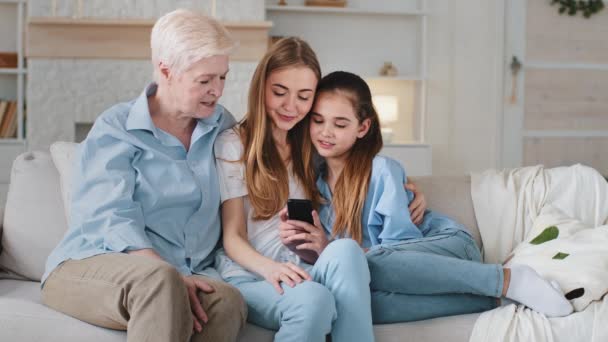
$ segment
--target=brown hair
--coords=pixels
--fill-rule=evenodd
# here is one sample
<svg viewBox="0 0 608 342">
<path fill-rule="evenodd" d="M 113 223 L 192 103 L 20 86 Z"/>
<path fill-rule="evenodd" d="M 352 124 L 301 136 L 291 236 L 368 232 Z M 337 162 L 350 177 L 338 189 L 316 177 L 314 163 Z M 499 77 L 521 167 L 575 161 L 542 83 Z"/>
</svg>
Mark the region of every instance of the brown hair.
<svg viewBox="0 0 608 342">
<path fill-rule="evenodd" d="M 360 123 L 367 119 L 370 119 L 370 128 L 364 137 L 358 138 L 350 150 L 348 155 L 346 164 L 336 183 L 333 196 L 333 207 L 335 214 L 335 220 L 332 232 L 333 237 L 342 237 L 347 236 L 361 243 L 363 235 L 362 230 L 362 216 L 372 171 L 373 158 L 379 153 L 383 145 L 378 114 L 373 106 L 370 88 L 362 78 L 352 73 L 338 71 L 326 75 L 319 83 L 317 87 L 317 96 L 324 92 L 331 92 L 342 96 L 350 102 Z"/>
<path fill-rule="evenodd" d="M 287 169 L 279 154 L 272 137 L 270 120 L 265 107 L 265 85 L 270 74 L 275 71 L 286 68 L 299 67 L 306 67 L 313 71 L 319 81 L 321 77 L 320 66 L 315 53 L 307 43 L 299 38 L 289 37 L 280 40 L 273 45 L 262 58 L 254 73 L 248 95 L 248 106 L 247 113 L 240 125 L 240 135 L 244 148 L 243 161 L 246 167 L 245 178 L 250 202 L 254 210 L 253 219 L 268 219 L 281 210 L 285 205 L 289 196 L 289 181 Z M 313 202 L 314 208 L 318 207 L 320 197 L 316 189 L 314 168 L 312 164 L 313 149 L 308 132 L 308 115 L 292 128 L 288 133 L 287 137 L 291 151 L 292 170 L 295 176 L 305 190 L 307 195 Z"/>
</svg>

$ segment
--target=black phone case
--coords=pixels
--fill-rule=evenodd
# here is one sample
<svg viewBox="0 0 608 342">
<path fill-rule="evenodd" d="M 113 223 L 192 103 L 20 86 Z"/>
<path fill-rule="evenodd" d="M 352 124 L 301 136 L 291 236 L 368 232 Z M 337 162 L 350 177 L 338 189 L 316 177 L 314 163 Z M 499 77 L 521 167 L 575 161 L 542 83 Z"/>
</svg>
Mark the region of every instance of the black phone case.
<svg viewBox="0 0 608 342">
<path fill-rule="evenodd" d="M 311 224 L 315 224 L 312 215 L 312 203 L 310 200 L 298 199 L 289 199 L 287 204 L 288 210 L 289 220 L 296 220 L 310 223 Z"/>
<path fill-rule="evenodd" d="M 312 203 L 310 200 L 294 199 L 288 199 L 288 203 L 287 203 L 289 219 L 307 222 L 313 225 L 312 208 Z M 295 240 L 285 245 L 295 253 L 300 256 L 301 259 L 310 264 L 314 264 L 318 258 L 318 254 L 314 251 L 305 249 L 299 250 L 295 247 L 304 242 L 303 240 Z"/>
</svg>

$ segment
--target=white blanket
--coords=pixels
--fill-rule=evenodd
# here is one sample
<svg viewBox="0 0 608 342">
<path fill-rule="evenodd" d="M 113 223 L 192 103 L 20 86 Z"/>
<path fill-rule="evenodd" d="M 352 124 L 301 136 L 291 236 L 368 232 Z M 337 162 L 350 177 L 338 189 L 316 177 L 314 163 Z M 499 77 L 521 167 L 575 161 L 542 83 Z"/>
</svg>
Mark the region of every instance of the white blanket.
<svg viewBox="0 0 608 342">
<path fill-rule="evenodd" d="M 569 217 L 576 219 L 588 227 L 598 227 L 608 222 L 608 184 L 595 170 L 581 165 L 547 169 L 540 166 L 501 171 L 490 170 L 479 174 L 472 174 L 472 184 L 471 189 L 474 207 L 483 243 L 485 261 L 492 263 L 504 263 L 516 246 L 528 237 L 536 220 L 544 207 L 550 205 Z M 608 304 L 605 300 L 592 303 L 583 311 L 564 318 L 547 319 L 543 316 L 522 307 L 517 308 L 513 305 L 500 308 L 482 314 L 475 325 L 470 342 L 489 341 L 608 341 L 608 326 L 599 319 L 608 320 Z"/>
</svg>

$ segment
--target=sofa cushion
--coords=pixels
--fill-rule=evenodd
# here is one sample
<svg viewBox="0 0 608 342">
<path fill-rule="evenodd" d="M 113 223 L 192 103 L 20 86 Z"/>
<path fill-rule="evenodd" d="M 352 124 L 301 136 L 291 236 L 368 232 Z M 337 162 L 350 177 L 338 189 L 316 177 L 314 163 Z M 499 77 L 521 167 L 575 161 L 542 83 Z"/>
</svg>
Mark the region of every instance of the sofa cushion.
<svg viewBox="0 0 608 342">
<path fill-rule="evenodd" d="M 2 240 L 3 251 L 0 255 L 0 263 L 1 267 L 30 279 L 39 281 L 44 271 L 46 259 L 52 250 L 59 242 L 67 228 L 58 180 L 58 174 L 48 153 L 40 152 L 26 152 L 16 158 L 13 164 L 4 216 Z"/>
<path fill-rule="evenodd" d="M 59 173 L 59 177 L 61 193 L 62 198 L 65 210 L 65 215 L 68 225 L 70 221 L 71 197 L 71 182 L 73 171 L 74 155 L 77 149 L 78 145 L 77 143 L 69 142 L 55 142 L 50 147 L 51 156 L 54 164 Z"/>
<path fill-rule="evenodd" d="M 480 248 L 482 248 L 482 244 L 481 237 L 475 216 L 470 189 L 471 183 L 470 176 L 423 176 L 421 177 L 410 177 L 411 181 L 415 183 L 424 194 L 427 200 L 428 208 L 448 216 L 454 219 L 465 226 L 472 235 Z"/>
<path fill-rule="evenodd" d="M 40 283 L 35 282 L 12 280 L 0 280 L 0 341 L 16 341 L 31 342 L 44 341 L 48 342 L 93 341 L 126 341 L 126 333 L 97 327 L 60 313 L 43 305 L 40 299 Z"/>
<path fill-rule="evenodd" d="M 36 282 L 9 280 L 0 280 L 0 341 L 22 341 L 26 342 L 43 341 L 47 342 L 94 341 L 126 341 L 126 333 L 98 327 L 73 318 L 53 310 L 43 305 L 40 299 L 40 284 Z M 467 342 L 479 314 L 469 314 L 408 323 L 401 323 L 373 326 L 377 342 L 417 341 L 422 342 L 437 342 L 442 341 Z M 272 341 L 274 332 L 252 325 L 248 324 L 239 336 L 238 342 L 259 342 Z"/>
</svg>

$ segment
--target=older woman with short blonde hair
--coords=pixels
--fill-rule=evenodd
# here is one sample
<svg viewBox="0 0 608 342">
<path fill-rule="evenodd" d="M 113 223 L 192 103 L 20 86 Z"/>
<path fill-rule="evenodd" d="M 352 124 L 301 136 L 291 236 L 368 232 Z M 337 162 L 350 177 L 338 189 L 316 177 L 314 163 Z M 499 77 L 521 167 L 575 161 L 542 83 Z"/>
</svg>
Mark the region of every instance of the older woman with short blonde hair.
<svg viewBox="0 0 608 342">
<path fill-rule="evenodd" d="M 234 341 L 245 321 L 246 307 L 238 291 L 220 280 L 212 265 L 221 230 L 219 213 L 220 193 L 212 146 L 218 134 L 235 123 L 232 115 L 218 103 L 229 67 L 229 54 L 235 49 L 235 43 L 225 28 L 214 19 L 188 10 L 176 10 L 161 17 L 152 28 L 151 43 L 154 79 L 136 99 L 111 107 L 99 116 L 86 139 L 81 143 L 75 159 L 69 230 L 48 258 L 43 279 L 42 298 L 46 305 L 81 320 L 103 327 L 127 331 L 127 341 L 212 341 Z"/>
</svg>

